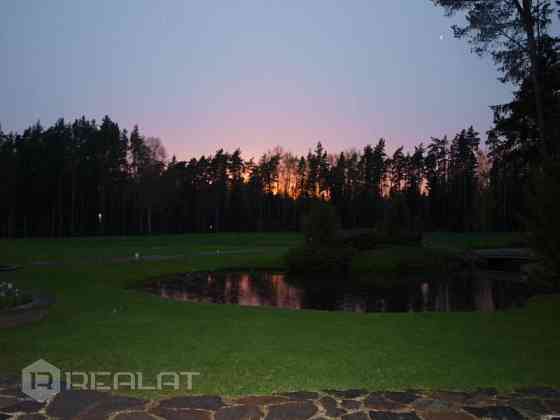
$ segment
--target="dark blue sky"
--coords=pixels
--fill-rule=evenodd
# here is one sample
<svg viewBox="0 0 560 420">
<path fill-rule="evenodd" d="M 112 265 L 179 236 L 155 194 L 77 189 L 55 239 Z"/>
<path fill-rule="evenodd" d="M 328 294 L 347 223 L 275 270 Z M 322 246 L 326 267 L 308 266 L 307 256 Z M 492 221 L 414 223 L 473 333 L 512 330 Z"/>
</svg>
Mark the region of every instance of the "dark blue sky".
<svg viewBox="0 0 560 420">
<path fill-rule="evenodd" d="M 391 151 L 400 143 L 408 147 L 435 135 L 452 134 L 471 123 L 482 133 L 489 128 L 492 116 L 488 106 L 509 100 L 511 88 L 500 84 L 493 64 L 470 53 L 468 45 L 451 37 L 450 20 L 427 0 L 229 0 L 225 1 L 81 0 L 1 0 L 0 5 L 0 122 L 5 131 L 20 130 L 37 120 L 49 125 L 60 116 L 70 120 L 83 114 L 99 120 L 106 113 L 127 129 L 137 123 L 145 134 L 161 137 L 169 152 L 181 158 L 215 151 L 219 146 L 229 150 L 239 147 L 249 155 L 261 153 L 279 144 L 295 152 L 304 152 L 320 139 L 331 152 L 361 146 L 385 136 Z"/>
</svg>

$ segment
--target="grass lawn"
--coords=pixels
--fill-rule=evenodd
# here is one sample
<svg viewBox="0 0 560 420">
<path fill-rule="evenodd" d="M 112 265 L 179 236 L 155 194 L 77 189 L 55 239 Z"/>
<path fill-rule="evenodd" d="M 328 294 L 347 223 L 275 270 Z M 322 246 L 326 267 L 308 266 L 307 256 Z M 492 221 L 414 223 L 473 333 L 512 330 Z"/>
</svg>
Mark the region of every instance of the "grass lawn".
<svg viewBox="0 0 560 420">
<path fill-rule="evenodd" d="M 452 253 L 445 250 L 437 248 L 433 249 L 424 247 L 408 246 L 391 246 L 389 247 L 365 251 L 361 252 L 353 258 L 351 266 L 351 272 L 356 275 L 374 273 L 387 276 L 405 274 L 422 273 L 429 274 L 438 273 L 444 271 L 446 259 L 452 256 Z"/>
<path fill-rule="evenodd" d="M 368 314 L 281 310 L 167 301 L 126 287 L 155 275 L 192 270 L 232 267 L 282 267 L 282 256 L 288 247 L 301 242 L 300 236 L 293 234 L 222 234 L 123 238 L 0 241 L 0 264 L 27 264 L 21 271 L 0 274 L 21 286 L 53 292 L 58 300 L 44 321 L 33 325 L 0 331 L 0 374 L 19 374 L 20 368 L 42 357 L 64 370 L 107 371 L 141 371 L 147 379 L 162 371 L 196 371 L 202 374 L 194 379 L 193 393 L 219 393 L 229 395 L 270 393 L 276 391 L 341 388 L 396 389 L 416 388 L 467 389 L 479 387 L 496 387 L 503 390 L 525 386 L 560 386 L 560 327 L 560 297 L 554 296 L 534 298 L 526 309 L 491 314 L 465 313 Z M 175 260 L 99 263 L 104 258 L 130 256 L 136 251 L 144 255 L 183 255 Z M 36 266 L 27 263 L 38 260 L 57 260 L 65 264 Z M 147 393 L 152 398 L 160 394 Z"/>
<path fill-rule="evenodd" d="M 464 250 L 513 247 L 512 248 L 528 247 L 526 237 L 520 233 L 508 233 L 504 232 L 492 233 L 461 233 L 435 232 L 433 233 L 425 234 L 423 240 L 423 245 L 429 247 L 444 248 L 454 250 Z"/>
</svg>

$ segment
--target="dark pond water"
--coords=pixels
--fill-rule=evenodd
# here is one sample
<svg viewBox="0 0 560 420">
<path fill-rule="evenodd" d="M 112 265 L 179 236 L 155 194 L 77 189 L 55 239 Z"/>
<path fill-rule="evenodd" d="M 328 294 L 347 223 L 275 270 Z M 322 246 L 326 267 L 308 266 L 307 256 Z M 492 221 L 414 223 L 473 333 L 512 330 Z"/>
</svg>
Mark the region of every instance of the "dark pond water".
<svg viewBox="0 0 560 420">
<path fill-rule="evenodd" d="M 201 272 L 195 273 L 179 274 L 154 280 L 145 287 L 147 291 L 168 299 L 182 301 L 227 304 L 236 304 L 246 306 L 265 306 L 294 309 L 307 309 L 336 311 L 369 312 L 446 311 L 494 310 L 522 306 L 530 294 L 525 284 L 510 278 L 505 279 L 484 277 L 473 279 L 466 276 L 460 276 L 448 281 L 424 281 L 412 278 L 405 281 L 403 285 L 388 288 L 370 287 L 341 279 L 318 279 L 313 282 L 303 282 L 297 279 L 292 279 L 281 273 L 265 272 Z"/>
</svg>

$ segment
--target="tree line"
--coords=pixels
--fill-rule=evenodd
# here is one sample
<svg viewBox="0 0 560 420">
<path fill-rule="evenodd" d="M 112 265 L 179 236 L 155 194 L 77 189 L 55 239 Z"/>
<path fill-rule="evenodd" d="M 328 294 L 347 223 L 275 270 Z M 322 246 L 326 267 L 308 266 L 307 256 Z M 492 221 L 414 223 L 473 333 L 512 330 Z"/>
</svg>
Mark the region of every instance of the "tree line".
<svg viewBox="0 0 560 420">
<path fill-rule="evenodd" d="M 54 236 L 239 231 L 300 230 L 302 218 L 311 200 L 327 200 L 335 206 L 342 229 L 359 228 L 472 231 L 521 229 L 528 205 L 528 190 L 532 175 L 542 163 L 543 141 L 550 158 L 558 157 L 557 140 L 560 136 L 560 63 L 557 38 L 546 37 L 540 67 L 542 72 L 544 120 L 548 135 L 542 141 L 534 96 L 534 84 L 529 74 L 522 80 L 511 102 L 493 107 L 495 124 L 486 136 L 486 147 L 481 146 L 482 138 L 471 126 L 452 137 L 433 138 L 407 152 L 401 146 L 388 156 L 384 139 L 362 149 L 329 154 L 320 143 L 305 156 L 297 156 L 278 148 L 256 159 L 245 159 L 239 149 L 230 153 L 220 149 L 212 155 L 187 160 L 167 159 L 165 148 L 159 139 L 142 136 L 137 126 L 130 133 L 106 116 L 100 123 L 83 117 L 72 122 L 58 121 L 48 129 L 37 123 L 20 133 L 0 133 L 0 235 L 7 237 Z"/>
<path fill-rule="evenodd" d="M 360 228 L 469 231 L 521 229 L 528 205 L 528 190 L 532 172 L 542 164 L 542 143 L 534 98 L 534 85 L 528 75 L 520 84 L 511 102 L 493 107 L 496 124 L 487 134 L 484 148 L 480 136 L 472 126 L 451 137 L 433 138 L 407 152 L 400 146 L 389 156 L 384 139 L 360 149 L 329 154 L 319 142 L 307 155 L 297 156 L 278 147 L 257 159 L 245 159 L 239 149 L 232 152 L 219 150 L 214 154 L 188 160 L 167 159 L 165 148 L 160 139 L 142 136 L 137 126 L 130 133 L 106 116 L 100 123 L 83 117 L 72 122 L 58 121 L 46 129 L 38 122 L 20 133 L 0 133 L 0 236 L 8 237 L 95 235 L 238 231 L 275 231 L 300 229 L 302 218 L 311 200 L 327 200 L 335 206 L 341 227 L 347 229 Z M 557 39 L 549 38 L 542 62 L 543 82 L 547 87 L 543 96 L 549 156 L 557 156 L 556 139 L 560 138 L 560 71 Z"/>
<path fill-rule="evenodd" d="M 531 203 L 530 191 L 539 175 L 551 170 L 542 170 L 544 163 L 558 161 L 560 130 L 560 74 L 559 39 L 546 33 L 552 12 L 550 1 L 514 0 L 432 0 L 451 14 L 459 10 L 467 13 L 467 26 L 454 28 L 457 37 L 466 37 L 478 54 L 489 52 L 500 67 L 502 81 L 514 83 L 517 88 L 510 103 L 493 106 L 494 126 L 485 136 L 485 148 L 479 135 L 472 126 L 451 137 L 433 138 L 409 151 L 399 148 L 388 156 L 384 139 L 362 149 L 329 154 L 319 142 L 307 155 L 297 156 L 278 148 L 256 159 L 245 159 L 239 149 L 232 152 L 220 150 L 211 155 L 183 161 L 167 157 L 163 143 L 157 138 L 143 136 L 136 126 L 130 133 L 106 116 L 100 123 L 83 117 L 72 122 L 60 120 L 47 129 L 38 123 L 19 133 L 0 133 L 0 236 L 13 237 L 240 231 L 296 230 L 301 228 L 302 217 L 313 200 L 324 200 L 334 204 L 342 229 L 373 228 L 389 230 L 444 230 L 465 231 L 522 229 Z M 544 191 L 557 188 L 553 181 L 541 181 L 551 183 Z"/>
<path fill-rule="evenodd" d="M 319 142 L 307 155 L 297 156 L 278 147 L 255 160 L 243 158 L 240 149 L 230 153 L 220 149 L 212 155 L 187 160 L 167 159 L 164 146 L 158 138 L 145 138 L 135 126 L 130 134 L 107 116 L 99 123 L 83 117 L 70 123 L 60 120 L 46 129 L 38 123 L 19 133 L 0 133 L 0 235 L 10 237 L 96 235 L 239 231 L 275 231 L 300 229 L 303 216 L 311 200 L 326 200 L 335 205 L 342 229 L 360 228 L 473 231 L 478 230 L 509 230 L 518 228 L 515 202 L 522 199 L 522 185 L 517 183 L 523 172 L 518 169 L 527 166 L 532 152 L 520 153 L 517 146 L 518 137 L 511 138 L 510 124 L 521 124 L 515 110 L 522 105 L 524 92 L 520 92 L 516 102 L 497 108 L 497 125 L 488 137 L 489 155 L 482 152 L 480 135 L 471 127 L 451 137 L 434 138 L 406 153 L 401 146 L 388 156 L 384 139 L 362 149 L 329 154 Z M 525 157 L 518 162 L 511 159 L 521 153 Z"/>
</svg>

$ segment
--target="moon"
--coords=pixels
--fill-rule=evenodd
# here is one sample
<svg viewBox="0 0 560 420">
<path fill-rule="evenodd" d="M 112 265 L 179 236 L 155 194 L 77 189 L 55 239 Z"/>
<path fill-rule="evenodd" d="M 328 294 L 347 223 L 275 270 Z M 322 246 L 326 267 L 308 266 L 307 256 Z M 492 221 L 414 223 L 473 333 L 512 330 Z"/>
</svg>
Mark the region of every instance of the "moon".
<svg viewBox="0 0 560 420">
<path fill-rule="evenodd" d="M 443 41 L 444 40 L 444 36 L 442 33 L 439 37 L 440 41 Z"/>
</svg>

